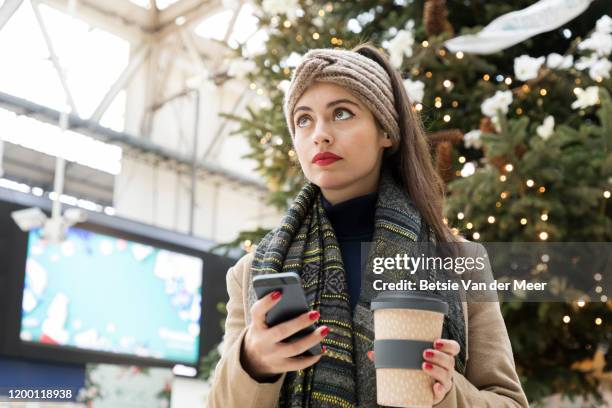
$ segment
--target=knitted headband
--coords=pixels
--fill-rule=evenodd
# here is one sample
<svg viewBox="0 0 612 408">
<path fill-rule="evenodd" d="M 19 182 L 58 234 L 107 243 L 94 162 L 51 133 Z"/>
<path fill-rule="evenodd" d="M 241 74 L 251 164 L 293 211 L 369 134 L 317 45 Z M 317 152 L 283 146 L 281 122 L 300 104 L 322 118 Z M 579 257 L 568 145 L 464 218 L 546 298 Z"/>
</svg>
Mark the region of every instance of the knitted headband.
<svg viewBox="0 0 612 408">
<path fill-rule="evenodd" d="M 293 111 L 298 100 L 310 85 L 317 81 L 334 83 L 345 88 L 357 97 L 374 115 L 393 142 L 393 150 L 399 143 L 399 135 L 398 114 L 395 108 L 393 91 L 390 77 L 383 67 L 373 60 L 356 52 L 336 49 L 314 49 L 305 54 L 295 70 L 284 100 L 284 111 L 288 127 L 293 138 L 295 134 L 294 118 Z"/>
</svg>

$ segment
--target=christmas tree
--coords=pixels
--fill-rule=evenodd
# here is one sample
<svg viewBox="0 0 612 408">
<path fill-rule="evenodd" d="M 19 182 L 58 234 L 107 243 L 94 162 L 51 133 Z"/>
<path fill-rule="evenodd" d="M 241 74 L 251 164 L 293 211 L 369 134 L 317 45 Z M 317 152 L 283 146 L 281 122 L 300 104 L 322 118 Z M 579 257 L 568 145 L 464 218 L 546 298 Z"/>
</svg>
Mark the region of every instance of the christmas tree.
<svg viewBox="0 0 612 408">
<path fill-rule="evenodd" d="M 237 134 L 247 138 L 253 151 L 248 157 L 256 160 L 270 191 L 270 204 L 284 210 L 304 182 L 280 106 L 293 68 L 308 49 L 327 47 L 350 48 L 367 41 L 385 49 L 394 65 L 401 71 L 415 111 L 419 112 L 429 136 L 437 166 L 448 187 L 447 222 L 454 232 L 474 241 L 610 241 L 612 237 L 612 209 L 609 201 L 612 188 L 612 104 L 608 90 L 612 88 L 610 54 L 612 50 L 612 21 L 607 1 L 583 2 L 586 6 L 556 27 L 541 30 L 493 50 L 477 51 L 486 41 L 480 37 L 483 28 L 502 15 L 534 5 L 535 1 L 493 2 L 470 0 L 448 3 L 444 0 L 332 2 L 265 0 L 259 4 L 259 26 L 267 31 L 266 51 L 253 56 L 245 47 L 238 49 L 234 67 L 250 67 L 242 71 L 260 102 L 250 106 L 244 116 L 229 116 L 240 124 Z M 602 292 L 599 299 L 574 303 L 521 303 L 501 304 L 515 354 L 517 369 L 530 402 L 557 392 L 568 396 L 597 394 L 597 386 L 611 366 L 610 352 L 599 367 L 592 365 L 603 357 L 610 341 L 612 301 Z M 236 241 L 249 250 L 266 231 L 245 231 Z M 473 34 L 465 51 L 451 38 Z M 537 327 L 546 327 L 547 336 L 533 336 Z"/>
</svg>

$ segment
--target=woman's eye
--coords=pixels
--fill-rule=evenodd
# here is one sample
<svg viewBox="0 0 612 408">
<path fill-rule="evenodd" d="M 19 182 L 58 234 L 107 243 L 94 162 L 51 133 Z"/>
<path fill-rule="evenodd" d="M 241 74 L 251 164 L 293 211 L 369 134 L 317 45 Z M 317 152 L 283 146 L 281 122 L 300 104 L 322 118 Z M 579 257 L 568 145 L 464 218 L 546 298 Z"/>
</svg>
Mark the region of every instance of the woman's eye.
<svg viewBox="0 0 612 408">
<path fill-rule="evenodd" d="M 296 122 L 297 126 L 300 127 L 304 127 L 309 119 L 310 118 L 306 115 L 299 117 Z"/>
<path fill-rule="evenodd" d="M 334 113 L 334 119 L 337 120 L 344 120 L 349 119 L 354 116 L 349 110 L 345 109 L 337 109 Z"/>
</svg>

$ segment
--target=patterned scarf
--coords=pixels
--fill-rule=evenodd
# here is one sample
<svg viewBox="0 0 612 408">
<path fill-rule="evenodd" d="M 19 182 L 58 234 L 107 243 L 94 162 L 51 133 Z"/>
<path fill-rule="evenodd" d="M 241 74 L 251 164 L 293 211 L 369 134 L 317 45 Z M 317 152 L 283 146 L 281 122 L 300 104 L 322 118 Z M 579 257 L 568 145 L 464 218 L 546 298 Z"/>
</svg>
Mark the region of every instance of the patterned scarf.
<svg viewBox="0 0 612 408">
<path fill-rule="evenodd" d="M 329 326 L 330 332 L 321 342 L 328 348 L 325 354 L 314 366 L 286 374 L 279 400 L 280 407 L 379 407 L 376 402 L 376 379 L 374 365 L 367 357 L 367 351 L 374 349 L 373 315 L 370 309 L 370 301 L 376 292 L 373 288 L 373 281 L 380 278 L 384 282 L 397 282 L 402 279 L 410 280 L 427 279 L 452 279 L 435 271 L 412 275 L 404 269 L 388 270 L 378 276 L 372 273 L 373 257 L 394 257 L 398 254 L 416 254 L 414 242 L 435 242 L 432 232 L 421 220 L 421 216 L 406 193 L 387 171 L 383 171 L 380 178 L 375 216 L 375 230 L 372 244 L 369 248 L 366 267 L 362 277 L 361 293 L 355 309 L 351 310 L 348 294 L 347 276 L 343 264 L 337 239 L 320 200 L 320 188 L 308 182 L 298 194 L 278 228 L 270 232 L 257 247 L 251 270 L 252 275 L 293 271 L 300 275 L 309 308 L 320 312 L 319 324 Z M 449 304 L 449 312 L 445 318 L 442 337 L 455 340 L 461 345 L 461 352 L 456 358 L 456 370 L 463 373 L 465 369 L 465 327 L 459 295 L 454 291 L 438 292 Z M 251 281 L 248 297 L 249 307 L 257 300 Z M 247 325 L 251 315 L 247 312 Z"/>
</svg>

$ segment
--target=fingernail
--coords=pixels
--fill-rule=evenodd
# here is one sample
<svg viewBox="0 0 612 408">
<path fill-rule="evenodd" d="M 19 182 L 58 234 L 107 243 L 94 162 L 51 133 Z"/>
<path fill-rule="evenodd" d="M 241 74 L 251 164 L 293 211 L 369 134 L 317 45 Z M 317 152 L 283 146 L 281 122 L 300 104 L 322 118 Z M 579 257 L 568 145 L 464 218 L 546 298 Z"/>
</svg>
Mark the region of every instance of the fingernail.
<svg viewBox="0 0 612 408">
<path fill-rule="evenodd" d="M 281 292 L 279 291 L 274 291 L 273 293 L 272 291 L 271 298 L 274 300 L 276 300 L 281 297 Z"/>
<path fill-rule="evenodd" d="M 308 315 L 309 319 L 312 320 L 317 320 L 320 316 L 320 312 L 318 311 L 311 311 Z"/>
<path fill-rule="evenodd" d="M 433 367 L 434 366 L 430 363 L 426 362 L 424 364 L 424 368 L 427 370 L 431 370 Z"/>
<path fill-rule="evenodd" d="M 436 349 L 440 349 L 443 348 L 443 343 L 438 341 L 436 341 L 434 345 Z"/>
<path fill-rule="evenodd" d="M 324 345 L 322 345 L 322 352 L 325 353 L 327 349 L 328 348 Z"/>
<path fill-rule="evenodd" d="M 368 358 L 373 359 L 373 353 L 372 351 L 368 351 L 367 354 Z"/>
<path fill-rule="evenodd" d="M 428 358 L 432 358 L 434 356 L 434 352 L 431 350 L 426 350 L 425 353 L 425 357 Z"/>
<path fill-rule="evenodd" d="M 326 325 L 321 331 L 320 333 L 322 337 L 325 337 L 329 332 L 330 330 Z"/>
</svg>

